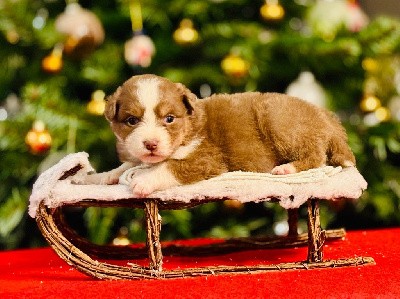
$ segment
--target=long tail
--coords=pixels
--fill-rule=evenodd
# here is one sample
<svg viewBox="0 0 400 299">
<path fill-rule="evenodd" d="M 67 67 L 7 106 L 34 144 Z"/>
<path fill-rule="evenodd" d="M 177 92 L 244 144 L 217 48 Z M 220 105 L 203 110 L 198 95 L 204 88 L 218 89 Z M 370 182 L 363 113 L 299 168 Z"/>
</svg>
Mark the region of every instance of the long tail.
<svg viewBox="0 0 400 299">
<path fill-rule="evenodd" d="M 334 166 L 350 167 L 356 165 L 356 161 L 355 157 L 348 144 L 347 145 L 347 140 L 346 135 L 342 136 L 333 136 L 330 142 L 328 152 L 328 164 Z"/>
</svg>

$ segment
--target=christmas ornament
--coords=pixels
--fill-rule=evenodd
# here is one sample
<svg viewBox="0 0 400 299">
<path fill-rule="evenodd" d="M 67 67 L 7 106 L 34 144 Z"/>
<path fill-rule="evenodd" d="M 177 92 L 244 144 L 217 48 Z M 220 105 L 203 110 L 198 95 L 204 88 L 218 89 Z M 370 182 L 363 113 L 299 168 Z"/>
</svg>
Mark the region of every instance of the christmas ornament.
<svg viewBox="0 0 400 299">
<path fill-rule="evenodd" d="M 56 29 L 67 36 L 64 48 L 66 54 L 79 59 L 83 58 L 93 52 L 96 47 L 103 43 L 105 35 L 102 24 L 94 13 L 81 7 L 78 3 L 71 3 L 66 6 L 65 11 L 56 18 L 55 25 Z"/>
<path fill-rule="evenodd" d="M 368 24 L 368 19 L 361 9 L 355 1 L 339 0 L 332 1 L 326 0 L 318 0 L 315 5 L 311 7 L 307 15 L 306 19 L 314 34 L 319 36 L 328 41 L 334 40 L 339 30 L 344 27 L 350 31 L 358 31 Z"/>
<path fill-rule="evenodd" d="M 181 45 L 190 45 L 195 43 L 198 41 L 199 35 L 197 31 L 193 26 L 193 22 L 189 19 L 183 19 L 180 23 L 180 25 L 178 29 L 177 28 L 173 34 L 173 37 L 175 41 L 175 42 Z"/>
<path fill-rule="evenodd" d="M 152 58 L 155 52 L 155 47 L 153 42 L 149 36 L 139 33 L 133 36 L 133 38 L 129 40 L 125 43 L 124 56 L 127 63 L 133 66 L 137 66 L 146 67 L 150 66 L 151 62 L 152 62 Z"/>
<path fill-rule="evenodd" d="M 114 238 L 112 242 L 112 245 L 121 246 L 125 246 L 131 244 L 131 242 L 129 238 L 128 237 L 128 228 L 126 227 L 121 227 L 117 236 L 117 237 Z"/>
<path fill-rule="evenodd" d="M 50 133 L 46 130 L 45 125 L 42 121 L 35 121 L 33 124 L 32 129 L 28 132 L 26 136 L 25 141 L 28 146 L 30 150 L 33 154 L 40 154 L 45 152 L 50 148 L 52 143 L 52 139 Z"/>
<path fill-rule="evenodd" d="M 101 90 L 96 90 L 96 91 L 92 93 L 91 100 L 87 105 L 87 111 L 92 114 L 97 115 L 103 115 L 105 109 L 106 101 L 104 100 L 105 96 L 105 93 Z"/>
<path fill-rule="evenodd" d="M 260 13 L 263 18 L 268 21 L 278 21 L 284 18 L 285 13 L 284 9 L 279 2 L 279 0 L 266 0 L 266 2 L 260 9 Z"/>
<path fill-rule="evenodd" d="M 20 39 L 20 35 L 19 34 L 16 30 L 12 29 L 6 32 L 6 37 L 7 41 L 11 44 L 16 44 L 18 43 Z"/>
<path fill-rule="evenodd" d="M 62 56 L 63 54 L 63 49 L 62 45 L 58 44 L 54 48 L 51 53 L 42 60 L 42 68 L 45 72 L 50 73 L 57 73 L 62 70 L 63 64 Z"/>
<path fill-rule="evenodd" d="M 375 95 L 371 94 L 365 94 L 361 102 L 360 103 L 360 108 L 362 111 L 366 113 L 376 111 L 380 106 L 381 108 L 381 102 Z"/>
<path fill-rule="evenodd" d="M 238 55 L 234 54 L 230 54 L 224 58 L 221 63 L 221 67 L 224 72 L 228 75 L 232 77 L 239 78 L 241 78 L 247 75 L 249 70 L 249 65 L 247 61 L 246 61 Z"/>
<path fill-rule="evenodd" d="M 318 0 L 314 6 L 312 6 L 307 16 L 307 21 L 313 32 L 315 34 L 319 36 L 328 41 L 333 40 L 336 36 L 337 32 L 344 23 L 346 19 L 347 8 L 345 0 L 336 0 L 334 1 Z"/>
<path fill-rule="evenodd" d="M 237 200 L 225 200 L 223 203 L 223 205 L 227 208 L 231 210 L 242 210 L 244 208 L 244 204 L 241 202 Z"/>
<path fill-rule="evenodd" d="M 384 122 L 390 120 L 391 116 L 389 109 L 386 107 L 380 107 L 374 112 L 376 117 L 380 122 Z"/>
<path fill-rule="evenodd" d="M 368 16 L 364 13 L 359 4 L 357 0 L 348 0 L 347 3 L 348 13 L 346 14 L 346 18 L 345 22 L 347 29 L 353 32 L 357 32 L 364 28 L 369 22 L 369 20 Z"/>
<path fill-rule="evenodd" d="M 391 117 L 391 115 L 389 109 L 385 107 L 380 107 L 375 110 L 376 111 L 370 112 L 365 115 L 363 120 L 365 125 L 370 127 L 375 126 L 383 122 L 389 121 Z"/>
<path fill-rule="evenodd" d="M 379 64 L 377 60 L 373 58 L 368 57 L 364 59 L 363 58 L 362 65 L 363 69 L 367 72 L 372 73 L 376 72 L 379 68 Z"/>
<path fill-rule="evenodd" d="M 155 47 L 153 42 L 150 37 L 143 34 L 143 27 L 141 10 L 141 6 L 139 2 L 132 0 L 130 3 L 130 13 L 133 35 L 133 37 L 125 43 L 124 51 L 124 55 L 126 62 L 132 66 L 148 67 L 151 64 L 152 58 L 155 53 Z"/>
<path fill-rule="evenodd" d="M 286 91 L 288 95 L 300 98 L 320 107 L 326 107 L 327 97 L 326 99 L 326 94 L 323 88 L 315 79 L 314 75 L 308 71 L 303 71 L 294 82 L 289 85 Z"/>
</svg>

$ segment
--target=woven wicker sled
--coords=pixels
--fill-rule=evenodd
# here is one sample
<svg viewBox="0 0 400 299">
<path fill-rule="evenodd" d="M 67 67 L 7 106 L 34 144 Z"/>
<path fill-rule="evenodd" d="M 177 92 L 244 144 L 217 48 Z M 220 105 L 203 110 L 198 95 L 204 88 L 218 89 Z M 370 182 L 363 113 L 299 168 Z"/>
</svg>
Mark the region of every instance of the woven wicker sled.
<svg viewBox="0 0 400 299">
<path fill-rule="evenodd" d="M 70 154 L 39 177 L 34 186 L 30 200 L 29 213 L 36 221 L 43 235 L 58 255 L 70 265 L 90 276 L 101 279 L 143 279 L 187 277 L 233 273 L 250 273 L 282 270 L 324 268 L 373 264 L 374 260 L 369 257 L 358 257 L 346 259 L 330 260 L 323 260 L 323 246 L 326 240 L 345 237 L 345 229 L 331 230 L 321 230 L 319 202 L 323 200 L 358 199 L 367 185 L 355 167 L 343 169 L 330 167 L 287 176 L 277 176 L 240 172 L 230 173 L 191 185 L 177 187 L 153 193 L 150 198 L 133 198 L 128 186 L 124 185 L 101 186 L 79 185 L 73 183 L 92 170 L 86 153 Z M 162 246 L 160 241 L 161 221 L 159 210 L 172 209 L 183 209 L 210 202 L 220 201 L 234 199 L 244 203 L 270 201 L 278 203 L 288 211 L 289 232 L 286 237 L 252 238 L 237 238 L 214 244 L 198 246 L 184 246 L 174 245 Z M 79 236 L 68 226 L 63 216 L 63 208 L 68 206 L 85 207 L 89 206 L 139 208 L 144 210 L 147 236 L 146 246 L 141 248 L 122 246 L 96 245 Z M 240 250 L 303 246 L 308 246 L 308 254 L 305 261 L 268 265 L 246 266 L 218 266 L 171 270 L 162 270 L 163 255 L 175 254 L 210 255 Z M 303 203 L 308 205 L 308 233 L 299 235 L 297 231 L 298 209 Z M 98 261 L 103 260 L 142 258 L 148 256 L 150 266 L 146 267 L 130 263 L 124 266 Z"/>
</svg>

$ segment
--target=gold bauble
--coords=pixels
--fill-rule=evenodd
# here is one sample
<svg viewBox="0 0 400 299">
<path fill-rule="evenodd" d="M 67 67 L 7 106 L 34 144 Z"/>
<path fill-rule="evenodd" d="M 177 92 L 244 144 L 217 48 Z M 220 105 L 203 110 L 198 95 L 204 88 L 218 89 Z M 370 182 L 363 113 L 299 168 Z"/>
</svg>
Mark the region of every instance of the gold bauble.
<svg viewBox="0 0 400 299">
<path fill-rule="evenodd" d="M 132 243 L 128 237 L 128 228 L 124 227 L 121 227 L 119 231 L 117 236 L 113 239 L 112 244 L 112 245 L 119 246 L 124 246 L 128 245 Z"/>
<path fill-rule="evenodd" d="M 376 117 L 380 122 L 384 122 L 390 120 L 391 116 L 390 110 L 388 108 L 384 107 L 380 107 L 374 111 Z"/>
<path fill-rule="evenodd" d="M 19 33 L 15 30 L 8 30 L 6 33 L 6 38 L 9 43 L 13 44 L 17 44 L 19 42 L 20 38 L 20 37 Z"/>
<path fill-rule="evenodd" d="M 376 111 L 380 106 L 381 108 L 381 101 L 374 95 L 368 94 L 366 95 L 365 95 L 360 103 L 360 109 L 364 112 L 371 112 Z"/>
<path fill-rule="evenodd" d="M 198 32 L 197 31 L 193 26 L 193 22 L 189 19 L 183 19 L 180 23 L 180 25 L 178 29 L 177 28 L 173 34 L 174 41 L 181 45 L 188 45 L 193 44 L 198 40 L 199 36 Z"/>
<path fill-rule="evenodd" d="M 46 129 L 44 123 L 41 121 L 35 121 L 32 127 L 32 128 L 27 134 L 25 138 L 25 141 L 29 148 L 32 153 L 36 154 L 40 154 L 45 152 L 50 148 L 52 143 L 52 139 L 50 134 Z"/>
<path fill-rule="evenodd" d="M 105 93 L 101 90 L 96 90 L 96 91 L 92 93 L 91 101 L 87 104 L 87 111 L 92 114 L 97 115 L 103 115 L 105 109 L 106 101 L 104 100 L 105 96 Z"/>
<path fill-rule="evenodd" d="M 379 64 L 377 60 L 373 58 L 368 57 L 368 58 L 363 59 L 362 64 L 363 69 L 368 72 L 372 73 L 377 71 L 379 67 Z"/>
<path fill-rule="evenodd" d="M 233 210 L 240 210 L 244 208 L 244 204 L 241 202 L 237 200 L 225 200 L 223 203 L 226 208 Z"/>
<path fill-rule="evenodd" d="M 260 9 L 260 13 L 262 17 L 266 20 L 271 21 L 277 21 L 281 20 L 284 16 L 285 12 L 284 8 L 280 4 L 278 0 L 266 0 L 266 2 Z"/>
<path fill-rule="evenodd" d="M 226 74 L 230 76 L 239 78 L 242 77 L 246 76 L 248 74 L 249 66 L 248 62 L 243 59 L 239 56 L 234 54 L 230 54 L 224 58 L 221 63 L 221 67 Z"/>
<path fill-rule="evenodd" d="M 62 50 L 61 48 L 55 47 L 51 53 L 47 56 L 43 58 L 42 63 L 42 68 L 45 72 L 50 73 L 57 73 L 62 70 L 63 65 L 62 54 Z"/>
</svg>

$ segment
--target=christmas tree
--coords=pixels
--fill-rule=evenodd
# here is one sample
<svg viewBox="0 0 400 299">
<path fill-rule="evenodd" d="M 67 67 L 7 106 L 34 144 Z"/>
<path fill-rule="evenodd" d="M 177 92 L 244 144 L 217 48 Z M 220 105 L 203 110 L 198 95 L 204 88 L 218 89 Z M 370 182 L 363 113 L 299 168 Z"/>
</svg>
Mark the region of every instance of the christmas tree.
<svg viewBox="0 0 400 299">
<path fill-rule="evenodd" d="M 34 222 L 26 213 L 31 187 L 38 174 L 70 152 L 87 151 L 97 171 L 110 170 L 119 164 L 114 146 L 116 140 L 103 116 L 104 97 L 134 74 L 153 73 L 184 84 L 201 98 L 213 93 L 250 91 L 287 92 L 326 107 L 339 115 L 349 134 L 349 142 L 357 158 L 358 168 L 369 183 L 369 188 L 359 202 L 323 206 L 323 226 L 359 228 L 400 225 L 400 122 L 400 20 L 383 16 L 369 20 L 356 1 L 296 0 L 209 0 L 92 1 L 51 1 L 5 0 L 0 3 L 0 67 L 2 71 L 0 78 L 0 151 L 1 160 L 0 181 L 0 249 L 42 245 L 43 241 Z M 197 236 L 230 237 L 280 232 L 285 214 L 280 208 L 269 204 L 238 205 L 235 201 L 205 205 L 191 210 L 163 212 L 163 237 L 167 239 Z M 72 225 L 96 243 L 111 242 L 119 234 L 133 242 L 144 239 L 140 212 L 131 210 L 89 208 L 85 210 L 70 210 Z"/>
</svg>

